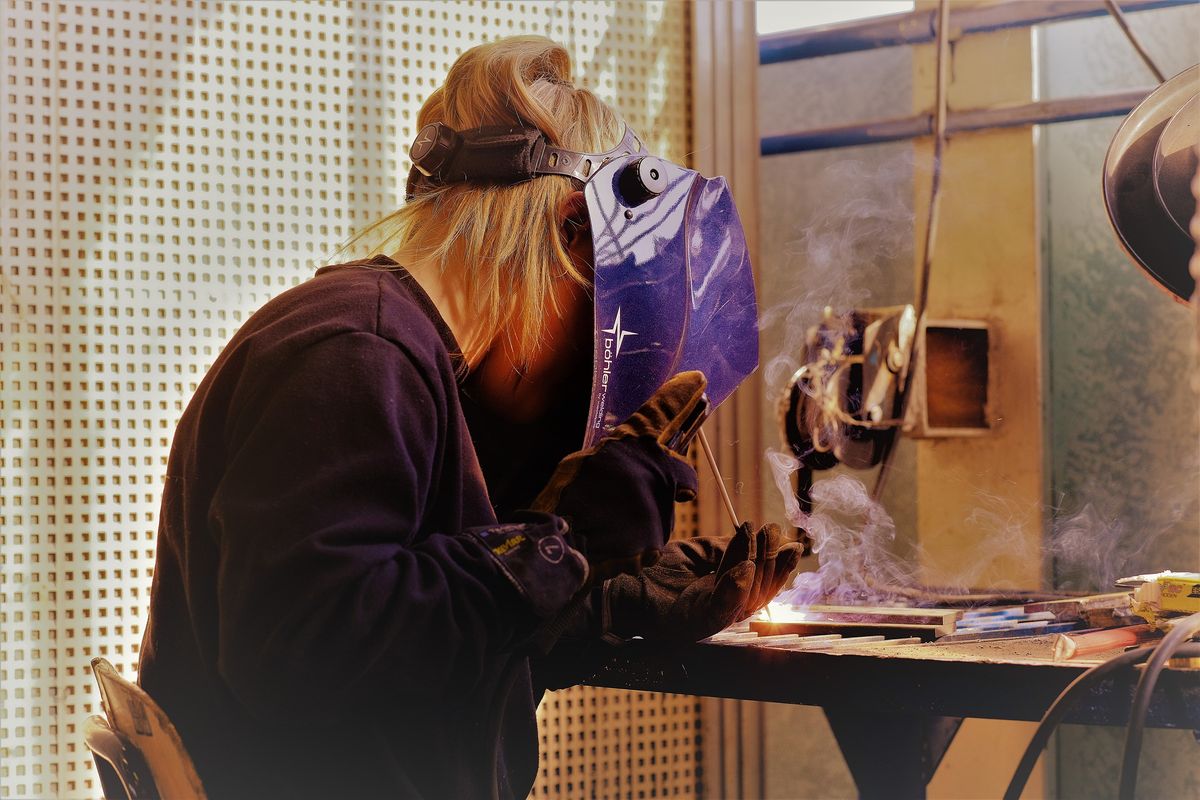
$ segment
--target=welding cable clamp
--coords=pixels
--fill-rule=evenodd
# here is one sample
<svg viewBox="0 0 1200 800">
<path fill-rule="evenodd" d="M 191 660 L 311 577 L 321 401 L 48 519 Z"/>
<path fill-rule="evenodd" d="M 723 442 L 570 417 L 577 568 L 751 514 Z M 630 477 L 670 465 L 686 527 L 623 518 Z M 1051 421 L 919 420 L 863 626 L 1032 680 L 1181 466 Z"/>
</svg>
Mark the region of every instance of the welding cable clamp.
<svg viewBox="0 0 1200 800">
<path fill-rule="evenodd" d="M 482 543 L 505 578 L 525 601 L 538 619 L 543 621 L 555 618 L 587 582 L 589 575 L 588 561 L 568 542 L 568 525 L 562 518 L 552 514 L 533 511 L 522 511 L 516 513 L 514 521 L 470 529 L 466 532 Z"/>
</svg>

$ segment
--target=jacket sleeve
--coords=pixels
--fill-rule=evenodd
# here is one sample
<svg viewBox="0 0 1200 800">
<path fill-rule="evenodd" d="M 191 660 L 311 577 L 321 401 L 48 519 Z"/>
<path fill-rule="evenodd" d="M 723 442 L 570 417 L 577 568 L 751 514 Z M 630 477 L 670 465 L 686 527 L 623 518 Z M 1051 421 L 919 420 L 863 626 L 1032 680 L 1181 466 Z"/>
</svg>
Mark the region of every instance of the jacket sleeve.
<svg viewBox="0 0 1200 800">
<path fill-rule="evenodd" d="M 252 713 L 268 718 L 356 711 L 383 702 L 470 690 L 494 663 L 496 656 L 537 623 L 537 615 L 485 538 L 471 532 L 434 530 L 431 509 L 440 490 L 434 476 L 462 472 L 442 469 L 439 459 L 457 457 L 457 442 L 445 444 L 449 405 L 440 379 L 423 370 L 396 344 L 368 333 L 342 333 L 311 346 L 289 360 L 282 375 L 249 376 L 245 402 L 230 409 L 225 446 L 227 466 L 209 509 L 209 523 L 220 549 L 218 671 L 236 698 Z M 566 602 L 584 580 L 563 562 L 544 590 Z"/>
</svg>

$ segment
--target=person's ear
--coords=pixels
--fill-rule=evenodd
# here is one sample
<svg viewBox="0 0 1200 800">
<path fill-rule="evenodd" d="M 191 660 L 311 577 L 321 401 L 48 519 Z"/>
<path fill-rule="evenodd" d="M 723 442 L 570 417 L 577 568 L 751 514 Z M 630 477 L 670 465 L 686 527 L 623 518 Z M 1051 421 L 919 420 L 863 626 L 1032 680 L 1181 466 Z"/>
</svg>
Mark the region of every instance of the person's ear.
<svg viewBox="0 0 1200 800">
<path fill-rule="evenodd" d="M 583 191 L 575 190 L 561 200 L 558 207 L 559 230 L 564 246 L 570 249 L 580 245 L 580 237 L 586 236 L 590 237 L 590 227 L 586 199 Z"/>
</svg>

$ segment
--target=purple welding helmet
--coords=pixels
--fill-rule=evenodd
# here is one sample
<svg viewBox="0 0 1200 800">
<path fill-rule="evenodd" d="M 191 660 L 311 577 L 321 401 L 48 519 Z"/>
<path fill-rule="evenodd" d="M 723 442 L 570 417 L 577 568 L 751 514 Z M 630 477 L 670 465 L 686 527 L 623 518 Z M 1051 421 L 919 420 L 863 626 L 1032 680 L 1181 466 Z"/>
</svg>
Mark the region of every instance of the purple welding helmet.
<svg viewBox="0 0 1200 800">
<path fill-rule="evenodd" d="M 588 447 L 637 410 L 670 377 L 682 371 L 699 370 L 707 376 L 709 409 L 715 409 L 758 365 L 758 338 L 755 290 L 745 237 L 731 193 L 723 178 L 706 179 L 696 172 L 647 154 L 641 140 L 627 127 L 619 145 L 606 153 L 581 153 L 556 147 L 536 128 L 498 126 L 458 132 L 438 122 L 423 127 L 409 151 L 413 163 L 405 195 L 410 199 L 428 190 L 458 182 L 509 184 L 548 174 L 566 175 L 583 184 L 593 238 L 595 275 L 595 345 L 593 383 L 584 447 Z"/>
<path fill-rule="evenodd" d="M 745 236 L 730 190 L 723 177 L 708 179 L 693 170 L 641 153 L 611 159 L 584 186 L 593 238 L 595 273 L 595 345 L 593 387 L 584 447 L 588 447 L 637 410 L 668 378 L 684 370 L 701 370 L 707 378 L 710 409 L 719 405 L 759 364 L 756 296 Z"/>
</svg>

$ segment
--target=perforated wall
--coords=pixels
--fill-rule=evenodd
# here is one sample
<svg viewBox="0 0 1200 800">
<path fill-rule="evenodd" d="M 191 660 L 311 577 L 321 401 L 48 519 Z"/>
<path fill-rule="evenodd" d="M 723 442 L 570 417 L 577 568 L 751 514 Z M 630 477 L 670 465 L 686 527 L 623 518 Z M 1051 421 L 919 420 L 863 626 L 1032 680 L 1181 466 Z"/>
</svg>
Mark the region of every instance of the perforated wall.
<svg viewBox="0 0 1200 800">
<path fill-rule="evenodd" d="M 637 798 L 696 797 L 702 775 L 699 765 L 700 701 L 693 697 L 578 687 L 548 694 L 539 709 L 539 730 L 542 754 L 539 777 L 530 798 L 605 798 L 631 800 Z"/>
<path fill-rule="evenodd" d="M 262 3 L 0 0 L 0 139 L 0 292 L 0 798 L 85 797 L 100 795 L 82 739 L 82 722 L 99 708 L 86 661 L 101 654 L 132 678 L 148 599 L 161 480 L 174 424 L 207 367 L 244 318 L 270 297 L 305 278 L 338 241 L 399 203 L 415 111 L 462 48 L 499 35 L 543 32 L 569 45 L 582 81 L 610 99 L 659 152 L 680 160 L 689 152 L 687 6 L 675 2 Z M 614 727 L 591 732 L 634 753 L 678 746 L 670 771 L 637 778 L 614 756 L 612 768 L 580 764 L 579 772 L 647 796 L 686 794 L 694 749 L 674 733 L 696 716 L 693 700 L 578 690 L 556 693 L 543 716 L 548 766 L 539 796 L 559 795 L 551 787 L 581 754 L 565 746 L 581 721 L 559 711 L 588 707 Z"/>
</svg>

